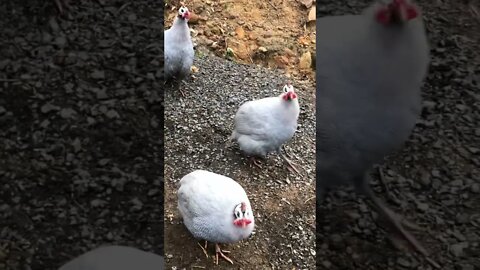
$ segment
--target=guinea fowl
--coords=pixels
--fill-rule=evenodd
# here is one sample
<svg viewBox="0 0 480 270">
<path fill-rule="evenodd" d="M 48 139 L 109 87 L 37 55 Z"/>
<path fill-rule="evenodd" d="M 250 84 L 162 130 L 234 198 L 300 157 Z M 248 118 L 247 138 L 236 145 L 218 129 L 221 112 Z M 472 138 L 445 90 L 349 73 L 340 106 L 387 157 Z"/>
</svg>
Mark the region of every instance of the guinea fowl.
<svg viewBox="0 0 480 270">
<path fill-rule="evenodd" d="M 206 250 L 208 241 L 215 243 L 216 257 L 217 266 L 219 255 L 233 265 L 233 261 L 225 255 L 229 251 L 221 251 L 219 244 L 234 243 L 247 238 L 252 234 L 254 227 L 254 217 L 250 202 L 244 189 L 234 180 L 225 176 L 203 170 L 196 170 L 183 177 L 180 181 L 180 186 L 178 190 L 178 208 L 183 219 L 185 225 L 195 238 L 205 240 L 205 247 L 200 246 L 207 257 L 209 256 Z"/>
<path fill-rule="evenodd" d="M 254 165 L 261 167 L 260 163 L 255 157 L 265 158 L 268 153 L 276 151 L 287 163 L 295 172 L 299 173 L 293 162 L 288 159 L 282 152 L 282 147 L 286 142 L 292 138 L 296 131 L 300 109 L 297 95 L 294 90 L 294 88 L 290 83 L 284 86 L 282 94 L 276 97 L 270 97 L 257 100 L 249 101 L 241 105 L 235 116 L 234 123 L 234 129 L 230 137 L 229 141 L 236 140 L 241 150 L 249 156 Z"/>
<path fill-rule="evenodd" d="M 418 251 L 427 256 L 426 252 L 414 236 L 404 229 L 400 220 L 393 212 L 377 198 L 369 185 L 370 177 L 368 173 L 375 163 L 381 162 L 384 157 L 400 149 L 408 138 L 415 125 L 421 111 L 421 86 L 428 70 L 429 60 L 429 48 L 419 8 L 408 0 L 393 0 L 372 5 L 360 15 L 352 15 L 325 17 L 317 19 L 317 32 L 319 39 L 317 43 L 316 81 L 318 90 L 316 102 L 317 114 L 317 202 L 321 203 L 327 190 L 337 185 L 353 183 L 357 190 L 372 200 L 378 211 L 392 224 L 396 231 Z"/>
<path fill-rule="evenodd" d="M 187 7 L 182 6 L 178 11 L 178 15 L 176 16 L 170 29 L 166 30 L 164 34 L 164 72 L 166 81 L 174 81 L 175 87 L 179 89 L 181 94 L 185 96 L 184 92 L 181 89 L 181 81 L 190 74 L 190 70 L 192 66 L 194 58 L 194 51 L 189 28 L 188 25 L 188 21 L 191 15 Z"/>
<path fill-rule="evenodd" d="M 152 253 L 143 251 L 135 248 L 123 246 L 106 246 L 104 247 L 100 247 L 83 254 L 60 267 L 59 270 L 164 270 L 164 261 L 163 257 Z"/>
</svg>

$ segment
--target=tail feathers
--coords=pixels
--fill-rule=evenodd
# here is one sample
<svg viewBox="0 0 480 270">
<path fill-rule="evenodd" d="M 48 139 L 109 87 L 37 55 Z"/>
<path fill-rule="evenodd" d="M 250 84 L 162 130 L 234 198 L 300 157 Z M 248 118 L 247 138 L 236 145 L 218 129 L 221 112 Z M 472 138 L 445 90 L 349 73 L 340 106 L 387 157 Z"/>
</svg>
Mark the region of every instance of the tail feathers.
<svg viewBox="0 0 480 270">
<path fill-rule="evenodd" d="M 238 142 L 240 146 L 240 149 L 248 155 L 260 156 L 264 156 L 266 155 L 265 144 L 263 141 L 256 140 L 250 136 L 246 135 L 242 135 L 238 137 Z"/>
</svg>

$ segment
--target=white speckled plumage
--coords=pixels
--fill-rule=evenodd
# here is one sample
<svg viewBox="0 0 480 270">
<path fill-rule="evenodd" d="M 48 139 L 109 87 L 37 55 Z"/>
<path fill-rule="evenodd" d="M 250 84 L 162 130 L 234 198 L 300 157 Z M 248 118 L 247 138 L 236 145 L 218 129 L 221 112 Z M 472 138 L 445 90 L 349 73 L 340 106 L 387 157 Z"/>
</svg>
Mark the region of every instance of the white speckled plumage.
<svg viewBox="0 0 480 270">
<path fill-rule="evenodd" d="M 231 178 L 204 170 L 196 170 L 184 176 L 180 181 L 180 186 L 178 190 L 178 208 L 183 219 L 185 225 L 195 238 L 215 243 L 234 243 L 249 237 L 254 229 L 254 221 L 253 212 L 247 195 L 243 188 L 235 181 Z M 249 218 L 252 222 L 244 228 L 237 227 L 233 224 L 234 218 L 234 207 L 242 202 L 246 202 Z"/>
<path fill-rule="evenodd" d="M 174 20 L 171 28 L 165 31 L 164 36 L 164 70 L 166 79 L 182 79 L 188 75 L 194 60 L 194 51 L 189 28 L 188 25 L 188 18 L 186 19 L 178 15 Z M 181 7 L 180 10 L 184 9 L 188 14 L 188 9 Z"/>
<path fill-rule="evenodd" d="M 249 101 L 241 105 L 237 112 L 234 120 L 235 126 L 230 139 L 235 139 L 239 145 L 240 149 L 248 155 L 264 157 L 269 153 L 275 151 L 279 152 L 282 145 L 292 138 L 297 128 L 297 123 L 300 111 L 298 97 L 287 101 L 282 97 L 287 93 L 283 93 L 276 97 L 270 97 L 257 100 Z"/>
</svg>

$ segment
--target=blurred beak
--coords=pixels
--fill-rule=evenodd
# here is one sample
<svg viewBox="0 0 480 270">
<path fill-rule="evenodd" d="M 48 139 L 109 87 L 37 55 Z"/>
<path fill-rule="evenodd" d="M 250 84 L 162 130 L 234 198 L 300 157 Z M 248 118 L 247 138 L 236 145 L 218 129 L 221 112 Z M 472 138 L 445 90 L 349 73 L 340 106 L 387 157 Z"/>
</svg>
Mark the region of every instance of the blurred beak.
<svg viewBox="0 0 480 270">
<path fill-rule="evenodd" d="M 183 19 L 190 19 L 191 14 L 190 13 L 189 11 L 184 14 L 182 16 Z"/>
<path fill-rule="evenodd" d="M 235 220 L 235 225 L 240 227 L 243 228 L 247 227 L 252 221 L 248 219 L 244 219 L 246 218 L 243 219 Z"/>
<path fill-rule="evenodd" d="M 248 226 L 251 222 L 251 220 L 246 219 L 242 219 L 241 222 L 241 227 L 244 228 Z"/>
</svg>

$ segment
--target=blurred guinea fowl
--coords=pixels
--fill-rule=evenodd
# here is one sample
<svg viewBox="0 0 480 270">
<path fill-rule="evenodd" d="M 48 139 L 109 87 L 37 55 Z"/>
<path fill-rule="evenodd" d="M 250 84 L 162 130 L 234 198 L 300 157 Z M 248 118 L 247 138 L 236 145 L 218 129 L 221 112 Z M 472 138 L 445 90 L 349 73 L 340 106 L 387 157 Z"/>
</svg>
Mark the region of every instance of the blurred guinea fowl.
<svg viewBox="0 0 480 270">
<path fill-rule="evenodd" d="M 194 59 L 194 51 L 189 28 L 188 23 L 191 14 L 187 7 L 181 6 L 178 11 L 178 15 L 176 16 L 170 29 L 166 30 L 164 34 L 164 69 L 165 79 L 168 81 L 172 80 L 183 96 L 185 95 L 181 88 L 181 82 L 185 77 L 189 75 Z"/>
<path fill-rule="evenodd" d="M 219 244 L 221 243 L 225 244 L 237 242 L 247 238 L 252 234 L 254 227 L 254 217 L 250 202 L 244 189 L 235 181 L 228 177 L 204 170 L 196 170 L 184 176 L 180 181 L 180 186 L 177 193 L 178 199 L 178 208 L 183 219 L 184 224 L 190 232 L 196 239 L 205 240 L 205 247 L 200 246 L 207 257 L 207 242 L 215 243 L 216 259 L 216 265 L 220 256 L 232 264 L 234 262 L 224 254 L 230 252 L 221 250 Z"/>
<path fill-rule="evenodd" d="M 384 157 L 400 149 L 408 139 L 415 125 L 421 111 L 421 86 L 428 70 L 429 60 L 429 48 L 419 7 L 407 0 L 380 1 L 368 8 L 360 15 L 350 15 L 325 17 L 317 19 L 317 33 L 318 37 L 316 70 L 317 96 L 316 100 L 317 120 L 317 202 L 321 203 L 328 188 L 343 184 L 354 184 L 357 190 L 371 199 L 379 212 L 392 224 L 396 231 L 418 251 L 427 256 L 427 252 L 417 240 L 403 226 L 399 217 L 376 197 L 369 184 L 370 178 L 368 173 L 375 163 L 382 162 Z"/>
<path fill-rule="evenodd" d="M 260 163 L 255 157 L 265 158 L 268 153 L 273 152 L 277 152 L 295 172 L 299 173 L 293 162 L 288 159 L 286 155 L 282 153 L 282 146 L 293 137 L 297 128 L 297 123 L 300 111 L 298 97 L 293 87 L 290 83 L 284 86 L 282 95 L 274 97 L 269 97 L 257 100 L 249 101 L 242 104 L 236 113 L 234 120 L 234 129 L 230 137 L 230 141 L 236 140 L 241 150 L 248 155 L 254 165 L 261 167 Z"/>
<path fill-rule="evenodd" d="M 135 248 L 123 246 L 106 246 L 104 247 L 100 247 L 83 254 L 60 267 L 59 270 L 164 270 L 164 257 L 148 252 L 143 251 Z"/>
</svg>

